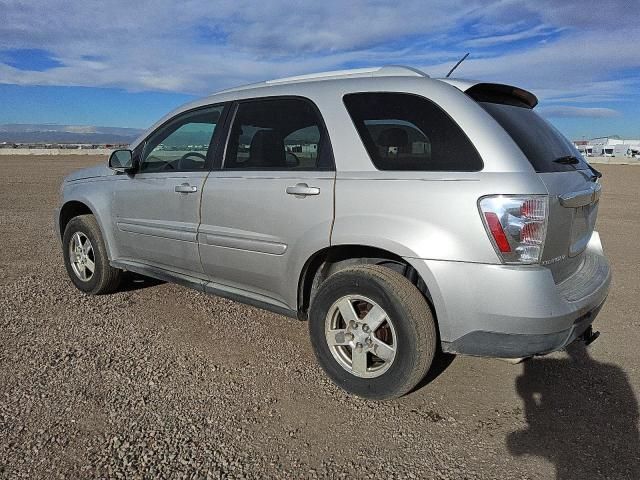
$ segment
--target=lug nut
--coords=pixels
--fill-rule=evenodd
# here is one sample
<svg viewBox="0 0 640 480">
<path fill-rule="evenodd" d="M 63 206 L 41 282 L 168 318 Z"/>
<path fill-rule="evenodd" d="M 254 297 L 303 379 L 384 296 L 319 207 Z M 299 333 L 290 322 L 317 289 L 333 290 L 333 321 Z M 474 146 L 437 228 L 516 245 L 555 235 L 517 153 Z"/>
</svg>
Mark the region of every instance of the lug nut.
<svg viewBox="0 0 640 480">
<path fill-rule="evenodd" d="M 363 348 L 363 345 L 361 343 L 357 343 L 356 346 L 356 350 L 357 352 L 361 352 Z"/>
<path fill-rule="evenodd" d="M 363 331 L 367 333 L 370 331 L 370 327 L 368 325 L 364 324 L 362 328 Z"/>
<path fill-rule="evenodd" d="M 353 320 L 349 322 L 349 327 L 353 329 L 355 329 L 357 327 L 357 323 Z"/>
<path fill-rule="evenodd" d="M 354 335 L 351 333 L 346 333 L 345 336 L 345 340 L 349 342 L 353 340 L 354 339 Z"/>
</svg>

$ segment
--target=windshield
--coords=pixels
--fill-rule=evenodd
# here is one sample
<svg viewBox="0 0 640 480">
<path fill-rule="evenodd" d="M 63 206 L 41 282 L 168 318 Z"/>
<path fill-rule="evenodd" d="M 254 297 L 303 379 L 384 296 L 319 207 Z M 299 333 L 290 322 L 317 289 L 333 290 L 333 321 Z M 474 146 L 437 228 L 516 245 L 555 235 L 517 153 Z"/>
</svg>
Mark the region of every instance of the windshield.
<svg viewBox="0 0 640 480">
<path fill-rule="evenodd" d="M 568 140 L 556 129 L 531 109 L 525 107 L 485 102 L 478 103 L 502 126 L 520 148 L 535 170 L 540 173 L 570 171 L 578 169 L 589 169 L 588 165 L 574 145 Z M 566 160 L 573 157 L 577 160 L 573 162 Z"/>
</svg>

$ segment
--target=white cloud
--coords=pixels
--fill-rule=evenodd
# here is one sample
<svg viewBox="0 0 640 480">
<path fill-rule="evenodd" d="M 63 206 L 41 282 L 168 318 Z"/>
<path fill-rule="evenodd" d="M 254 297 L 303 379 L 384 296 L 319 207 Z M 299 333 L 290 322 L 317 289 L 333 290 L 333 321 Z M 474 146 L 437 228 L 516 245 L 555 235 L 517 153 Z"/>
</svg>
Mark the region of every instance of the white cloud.
<svg viewBox="0 0 640 480">
<path fill-rule="evenodd" d="M 463 42 L 463 46 L 470 48 L 480 48 L 489 47 L 497 45 L 502 45 L 507 43 L 530 39 L 559 32 L 561 29 L 551 29 L 544 25 L 537 25 L 537 26 L 512 33 L 507 33 L 482 37 L 474 38 Z"/>
<path fill-rule="evenodd" d="M 259 1 L 159 0 L 150 1 L 108 0 L 99 3 L 76 0 L 4 0 L 0 28 L 0 50 L 32 48 L 48 50 L 62 66 L 41 72 L 20 70 L 0 62 L 0 82 L 24 85 L 65 85 L 117 87 L 133 90 L 160 90 L 204 94 L 226 87 L 254 81 L 344 67 L 350 65 L 405 63 L 423 67 L 430 73 L 443 75 L 468 47 L 473 55 L 461 65 L 455 75 L 517 84 L 534 91 L 544 102 L 576 102 L 612 101 L 639 89 L 636 80 L 619 78 L 618 73 L 640 68 L 640 30 L 635 23 L 640 16 L 638 2 L 579 0 L 529 2 L 525 0 L 451 0 L 341 1 L 335 0 L 296 2 L 281 0 Z M 511 47 L 498 56 L 499 46 Z"/>
<path fill-rule="evenodd" d="M 558 106 L 544 107 L 539 110 L 542 115 L 551 118 L 607 118 L 619 116 L 620 112 L 610 108 L 585 107 L 565 106 L 560 105 Z"/>
<path fill-rule="evenodd" d="M 497 56 L 478 58 L 471 57 L 460 66 L 455 75 L 463 77 L 497 81 L 517 85 L 534 91 L 539 98 L 546 101 L 579 97 L 588 100 L 621 98 L 633 91 L 638 92 L 640 79 L 637 75 L 629 78 L 615 78 L 619 72 L 640 68 L 640 51 L 637 47 L 640 42 L 640 30 L 636 28 L 621 28 L 610 32 L 593 31 L 573 32 L 568 36 L 552 40 L 544 44 L 537 44 L 524 49 Z M 450 62 L 428 67 L 437 74 L 444 74 L 450 67 Z"/>
</svg>

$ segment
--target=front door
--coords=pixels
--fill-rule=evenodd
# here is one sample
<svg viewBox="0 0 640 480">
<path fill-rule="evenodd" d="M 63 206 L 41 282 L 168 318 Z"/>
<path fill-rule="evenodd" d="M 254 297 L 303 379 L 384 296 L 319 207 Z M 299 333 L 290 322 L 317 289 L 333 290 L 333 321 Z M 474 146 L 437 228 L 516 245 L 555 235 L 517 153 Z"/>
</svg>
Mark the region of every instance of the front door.
<svg viewBox="0 0 640 480">
<path fill-rule="evenodd" d="M 114 182 L 117 186 L 113 199 L 113 210 L 117 227 L 117 240 L 122 259 L 153 266 L 184 274 L 202 277 L 202 269 L 199 259 L 197 240 L 197 231 L 200 220 L 200 201 L 203 187 L 210 170 L 213 152 L 218 141 L 216 127 L 222 118 L 224 106 L 212 106 L 180 114 L 150 135 L 143 147 L 137 172 L 124 181 Z"/>
<path fill-rule="evenodd" d="M 222 168 L 211 173 L 205 185 L 202 202 L 202 220 L 198 237 L 202 264 L 215 289 L 284 307 L 295 309 L 297 287 L 300 273 L 306 260 L 315 252 L 329 246 L 333 212 L 333 197 L 335 174 L 329 141 L 318 111 L 309 100 L 298 98 L 275 98 L 276 99 L 242 101 L 237 105 Z"/>
</svg>

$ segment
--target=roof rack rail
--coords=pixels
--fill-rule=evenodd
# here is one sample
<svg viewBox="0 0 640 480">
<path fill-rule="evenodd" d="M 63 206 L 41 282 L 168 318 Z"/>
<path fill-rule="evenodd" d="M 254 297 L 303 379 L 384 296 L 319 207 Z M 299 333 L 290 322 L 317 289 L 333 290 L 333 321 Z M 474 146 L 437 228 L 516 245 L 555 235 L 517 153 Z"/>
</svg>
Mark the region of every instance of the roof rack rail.
<svg viewBox="0 0 640 480">
<path fill-rule="evenodd" d="M 412 67 L 397 65 L 389 65 L 385 66 L 342 70 L 329 71 L 269 80 L 263 83 L 270 84 L 286 83 L 309 80 L 324 79 L 329 79 L 347 77 L 365 77 L 388 76 L 411 76 L 430 77 L 425 73 Z"/>
<path fill-rule="evenodd" d="M 344 78 L 353 78 L 372 77 L 395 76 L 420 77 L 430 78 L 428 74 L 418 69 L 412 67 L 399 65 L 385 65 L 387 66 L 351 69 L 321 72 L 275 79 L 265 81 L 231 88 L 223 90 L 218 93 L 237 91 L 269 85 L 292 83 L 319 80 L 324 80 Z"/>
</svg>

